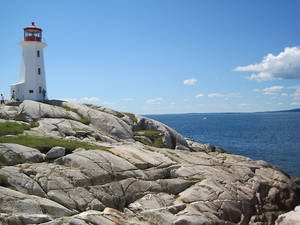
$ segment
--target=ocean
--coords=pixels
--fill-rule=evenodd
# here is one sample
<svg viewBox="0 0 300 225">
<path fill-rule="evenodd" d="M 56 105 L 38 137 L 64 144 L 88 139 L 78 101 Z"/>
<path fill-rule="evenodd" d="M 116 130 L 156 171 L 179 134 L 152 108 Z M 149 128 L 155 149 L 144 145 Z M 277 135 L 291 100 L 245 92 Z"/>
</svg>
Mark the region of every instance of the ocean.
<svg viewBox="0 0 300 225">
<path fill-rule="evenodd" d="M 171 127 L 186 137 L 194 138 L 194 140 L 203 143 L 209 143 L 223 148 L 231 153 L 245 156 L 255 160 L 263 160 L 282 169 L 292 176 L 300 177 L 300 112 L 273 112 L 269 113 L 216 113 L 200 114 L 196 113 L 190 114 L 175 114 L 153 115 L 146 115 L 146 117 L 154 119 L 163 123 Z"/>
</svg>

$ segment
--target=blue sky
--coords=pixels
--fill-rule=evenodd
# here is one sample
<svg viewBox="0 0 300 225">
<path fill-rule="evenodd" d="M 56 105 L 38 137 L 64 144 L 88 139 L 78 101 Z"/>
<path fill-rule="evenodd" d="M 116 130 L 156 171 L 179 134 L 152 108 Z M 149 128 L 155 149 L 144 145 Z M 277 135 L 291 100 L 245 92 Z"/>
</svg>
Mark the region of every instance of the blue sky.
<svg viewBox="0 0 300 225">
<path fill-rule="evenodd" d="M 9 85 L 18 82 L 21 56 L 21 48 L 16 44 L 23 40 L 23 28 L 34 22 L 43 29 L 43 36 L 48 46 L 44 51 L 48 96 L 52 99 L 67 99 L 71 101 L 92 103 L 106 106 L 118 110 L 142 114 L 202 112 L 248 112 L 300 108 L 300 1 L 284 0 L 265 1 L 259 0 L 244 1 L 232 0 L 227 1 L 203 0 L 117 0 L 105 1 L 97 0 L 81 1 L 77 0 L 63 1 L 1 0 L 0 5 L 0 24 L 2 28 L 0 38 L 0 92 L 9 97 Z"/>
</svg>

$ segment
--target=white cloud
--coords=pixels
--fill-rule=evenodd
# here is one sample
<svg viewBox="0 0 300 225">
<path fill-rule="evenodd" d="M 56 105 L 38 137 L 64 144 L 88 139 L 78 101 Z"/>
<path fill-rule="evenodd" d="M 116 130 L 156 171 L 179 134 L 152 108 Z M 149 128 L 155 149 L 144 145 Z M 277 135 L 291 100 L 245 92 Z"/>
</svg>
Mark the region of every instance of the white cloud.
<svg viewBox="0 0 300 225">
<path fill-rule="evenodd" d="M 234 93 L 223 94 L 219 93 L 214 93 L 208 94 L 208 97 L 211 98 L 225 98 L 227 101 L 229 98 L 233 98 L 240 97 L 240 93 L 238 92 Z"/>
<path fill-rule="evenodd" d="M 298 102 L 292 102 L 291 105 L 300 105 L 300 103 Z"/>
<path fill-rule="evenodd" d="M 97 97 L 84 97 L 80 99 L 80 101 L 91 102 L 97 102 L 101 100 Z"/>
<path fill-rule="evenodd" d="M 171 102 L 170 105 L 176 105 L 176 103 L 175 102 Z"/>
<path fill-rule="evenodd" d="M 263 93 L 266 95 L 275 95 L 280 93 L 284 87 L 282 86 L 271 86 L 273 87 L 265 88 L 263 89 Z"/>
<path fill-rule="evenodd" d="M 162 104 L 162 101 L 165 100 L 161 97 L 157 97 L 159 98 L 154 98 L 146 100 L 146 103 L 149 104 Z"/>
<path fill-rule="evenodd" d="M 200 98 L 204 96 L 204 94 L 198 94 L 194 97 L 196 98 Z"/>
<path fill-rule="evenodd" d="M 189 78 L 191 79 L 187 79 L 183 81 L 184 85 L 193 85 L 197 83 L 197 79 L 195 78 Z"/>
<path fill-rule="evenodd" d="M 260 89 L 252 89 L 253 92 L 260 92 Z"/>
<path fill-rule="evenodd" d="M 281 95 L 281 97 L 285 97 L 289 95 L 286 93 L 281 93 L 280 97 Z"/>
<path fill-rule="evenodd" d="M 208 94 L 209 99 L 210 98 L 223 97 L 224 97 L 224 95 L 219 93 L 210 93 L 212 94 Z"/>
<path fill-rule="evenodd" d="M 233 69 L 236 71 L 249 71 L 254 73 L 250 75 L 249 79 L 252 80 L 262 81 L 278 79 L 300 79 L 300 47 L 285 47 L 284 51 L 275 56 L 273 54 L 269 54 L 263 58 L 263 60 L 259 63 L 246 66 L 240 66 Z"/>
<path fill-rule="evenodd" d="M 291 89 L 295 89 L 295 92 L 292 94 L 290 95 L 296 100 L 300 100 L 300 85 L 295 86 L 289 87 Z"/>
</svg>

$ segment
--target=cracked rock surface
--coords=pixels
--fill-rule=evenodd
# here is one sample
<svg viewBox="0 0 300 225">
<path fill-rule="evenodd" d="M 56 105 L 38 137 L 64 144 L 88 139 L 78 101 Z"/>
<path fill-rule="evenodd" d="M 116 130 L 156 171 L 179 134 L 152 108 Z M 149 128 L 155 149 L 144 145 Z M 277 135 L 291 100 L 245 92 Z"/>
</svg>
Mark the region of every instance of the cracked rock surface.
<svg viewBox="0 0 300 225">
<path fill-rule="evenodd" d="M 205 224 L 211 225 L 256 224 L 269 225 L 274 224 L 279 215 L 293 209 L 300 204 L 299 188 L 286 173 L 263 161 L 255 161 L 245 157 L 226 153 L 213 146 L 205 145 L 190 140 L 186 141 L 182 136 L 170 128 L 152 120 L 137 116 L 137 120 L 129 123 L 130 117 L 122 117 L 115 111 L 102 107 L 74 104 L 80 114 L 88 117 L 91 121 L 90 125 L 82 124 L 77 116 L 59 110 L 52 114 L 52 108 L 49 112 L 42 106 L 41 112 L 29 109 L 21 105 L 22 111 L 27 117 L 39 122 L 39 127 L 33 128 L 25 133 L 32 135 L 44 136 L 48 134 L 65 139 L 72 138 L 83 141 L 105 143 L 111 148 L 104 150 L 88 150 L 78 149 L 53 160 L 45 160 L 45 156 L 36 149 L 14 144 L 0 143 L 0 154 L 7 160 L 8 164 L 0 168 L 0 174 L 8 180 L 0 188 L 0 224 L 40 224 L 49 225 L 72 224 L 164 224 Z M 157 130 L 165 132 L 166 148 L 157 148 L 137 142 L 130 138 L 134 129 L 139 126 L 140 130 Z M 111 117 L 115 117 L 110 126 L 104 125 Z M 105 113 L 105 119 L 97 121 L 96 113 L 101 119 Z M 184 146 L 188 149 L 175 148 L 180 145 Z M 96 141 L 95 134 L 100 136 Z"/>
</svg>

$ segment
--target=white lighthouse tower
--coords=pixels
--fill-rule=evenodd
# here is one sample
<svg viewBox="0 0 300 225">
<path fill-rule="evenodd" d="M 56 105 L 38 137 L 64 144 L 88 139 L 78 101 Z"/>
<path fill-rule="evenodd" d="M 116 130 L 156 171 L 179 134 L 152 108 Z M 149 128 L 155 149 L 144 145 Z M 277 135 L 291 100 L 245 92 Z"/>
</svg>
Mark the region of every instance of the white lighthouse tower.
<svg viewBox="0 0 300 225">
<path fill-rule="evenodd" d="M 42 42 L 42 29 L 35 26 L 34 22 L 32 22 L 32 25 L 24 28 L 24 40 L 18 44 L 22 47 L 22 57 L 20 69 L 19 79 L 19 83 L 11 85 L 11 95 L 13 99 L 21 101 L 26 100 L 34 100 L 41 101 L 47 99 L 47 94 L 45 74 L 43 54 L 43 48 L 47 46 L 47 44 Z"/>
</svg>

